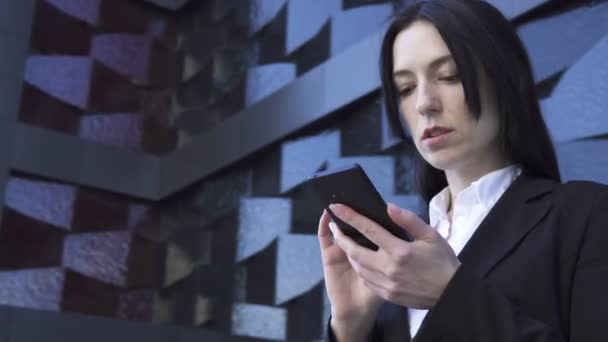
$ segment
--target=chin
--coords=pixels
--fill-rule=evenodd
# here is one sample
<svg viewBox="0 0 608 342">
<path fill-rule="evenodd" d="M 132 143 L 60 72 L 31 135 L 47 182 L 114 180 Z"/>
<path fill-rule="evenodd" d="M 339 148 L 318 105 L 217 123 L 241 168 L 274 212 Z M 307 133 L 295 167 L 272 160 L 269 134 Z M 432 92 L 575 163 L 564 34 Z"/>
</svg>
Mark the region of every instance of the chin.
<svg viewBox="0 0 608 342">
<path fill-rule="evenodd" d="M 456 168 L 459 163 L 457 162 L 462 159 L 456 156 L 450 155 L 447 153 L 441 153 L 444 152 L 449 152 L 447 151 L 442 151 L 440 152 L 435 152 L 430 155 L 424 155 L 423 157 L 426 162 L 435 168 L 443 171 Z"/>
</svg>

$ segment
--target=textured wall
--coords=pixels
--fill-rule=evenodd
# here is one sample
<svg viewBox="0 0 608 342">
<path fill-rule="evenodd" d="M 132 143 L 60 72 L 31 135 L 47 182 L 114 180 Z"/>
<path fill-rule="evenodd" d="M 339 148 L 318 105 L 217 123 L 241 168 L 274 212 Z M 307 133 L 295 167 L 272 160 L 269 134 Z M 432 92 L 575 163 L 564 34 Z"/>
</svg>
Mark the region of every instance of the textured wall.
<svg viewBox="0 0 608 342">
<path fill-rule="evenodd" d="M 162 334 L 186 334 L 173 326 L 194 327 L 226 334 L 271 340 L 314 341 L 321 339 L 329 308 L 324 292 L 316 233 L 320 209 L 302 182 L 310 174 L 323 167 L 360 162 L 386 199 L 424 213 L 426 207 L 412 191 L 411 147 L 389 136 L 377 82 L 375 59 L 361 53 L 376 46 L 378 34 L 399 1 L 365 0 L 206 0 L 202 1 L 38 0 L 28 9 L 32 19 L 29 54 L 24 56 L 25 44 L 13 45 L 17 66 L 11 68 L 16 77 L 6 91 L 21 91 L 20 104 L 0 102 L 3 112 L 18 112 L 15 133 L 15 152 L 4 171 L 13 170 L 6 182 L 0 246 L 0 304 L 56 312 L 74 312 L 90 315 L 90 329 L 105 329 L 113 323 L 100 317 L 170 325 Z M 608 183 L 606 94 L 608 90 L 608 1 L 559 2 L 494 0 L 494 4 L 514 20 L 531 56 L 544 112 L 554 138 L 565 179 L 590 179 Z M 133 326 L 116 323 L 116 329 L 132 332 L 133 340 L 148 338 Z M 254 135 L 265 141 L 252 148 L 245 147 Z M 232 165 L 217 172 L 200 164 Z M 4 44 L 4 28 L 0 23 L 0 43 Z M 219 159 L 224 153 L 233 153 L 234 159 Z"/>
</svg>

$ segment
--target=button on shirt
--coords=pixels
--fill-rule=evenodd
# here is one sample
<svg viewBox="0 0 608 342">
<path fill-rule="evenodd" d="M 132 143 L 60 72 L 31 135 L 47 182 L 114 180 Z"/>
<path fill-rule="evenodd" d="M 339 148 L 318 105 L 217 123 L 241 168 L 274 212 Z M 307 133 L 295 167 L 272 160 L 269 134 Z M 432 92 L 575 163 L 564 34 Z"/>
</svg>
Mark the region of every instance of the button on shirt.
<svg viewBox="0 0 608 342">
<path fill-rule="evenodd" d="M 429 204 L 429 214 L 430 226 L 435 228 L 447 241 L 457 255 L 459 254 L 490 210 L 506 190 L 521 173 L 521 168 L 515 164 L 486 174 L 463 190 L 456 196 L 452 214 L 452 225 L 448 218 L 448 210 L 450 203 L 450 194 L 448 186 L 432 198 Z M 429 310 L 408 309 L 409 315 L 410 332 L 412 337 L 417 333 L 426 315 Z"/>
</svg>

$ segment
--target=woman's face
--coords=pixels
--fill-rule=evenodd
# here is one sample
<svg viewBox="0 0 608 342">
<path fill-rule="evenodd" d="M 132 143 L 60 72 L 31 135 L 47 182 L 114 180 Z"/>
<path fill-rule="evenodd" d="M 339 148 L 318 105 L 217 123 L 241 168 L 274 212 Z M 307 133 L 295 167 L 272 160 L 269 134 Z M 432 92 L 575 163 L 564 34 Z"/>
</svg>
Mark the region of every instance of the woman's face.
<svg viewBox="0 0 608 342">
<path fill-rule="evenodd" d="M 443 170 L 452 170 L 474 168 L 480 163 L 496 160 L 499 150 L 497 141 L 499 128 L 496 106 L 491 96 L 492 92 L 485 89 L 480 92 L 481 114 L 478 121 L 471 115 L 465 99 L 464 90 L 458 74 L 457 68 L 448 48 L 436 28 L 430 22 L 418 20 L 414 22 L 396 36 L 393 48 L 393 68 L 395 84 L 399 93 L 400 110 L 413 138 L 416 148 L 425 160 L 434 167 Z"/>
</svg>

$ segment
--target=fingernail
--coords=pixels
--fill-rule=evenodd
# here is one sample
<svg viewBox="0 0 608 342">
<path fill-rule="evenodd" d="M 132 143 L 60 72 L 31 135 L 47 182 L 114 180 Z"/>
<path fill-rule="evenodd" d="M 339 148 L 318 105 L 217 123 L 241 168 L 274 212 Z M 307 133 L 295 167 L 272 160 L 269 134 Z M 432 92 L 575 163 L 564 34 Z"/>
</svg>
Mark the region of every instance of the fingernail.
<svg viewBox="0 0 608 342">
<path fill-rule="evenodd" d="M 332 232 L 332 233 L 337 229 L 337 225 L 332 221 L 330 221 L 329 225 L 330 229 Z"/>
<path fill-rule="evenodd" d="M 329 205 L 329 208 L 334 214 L 339 216 L 340 212 L 340 206 L 337 204 L 333 203 Z"/>
</svg>

